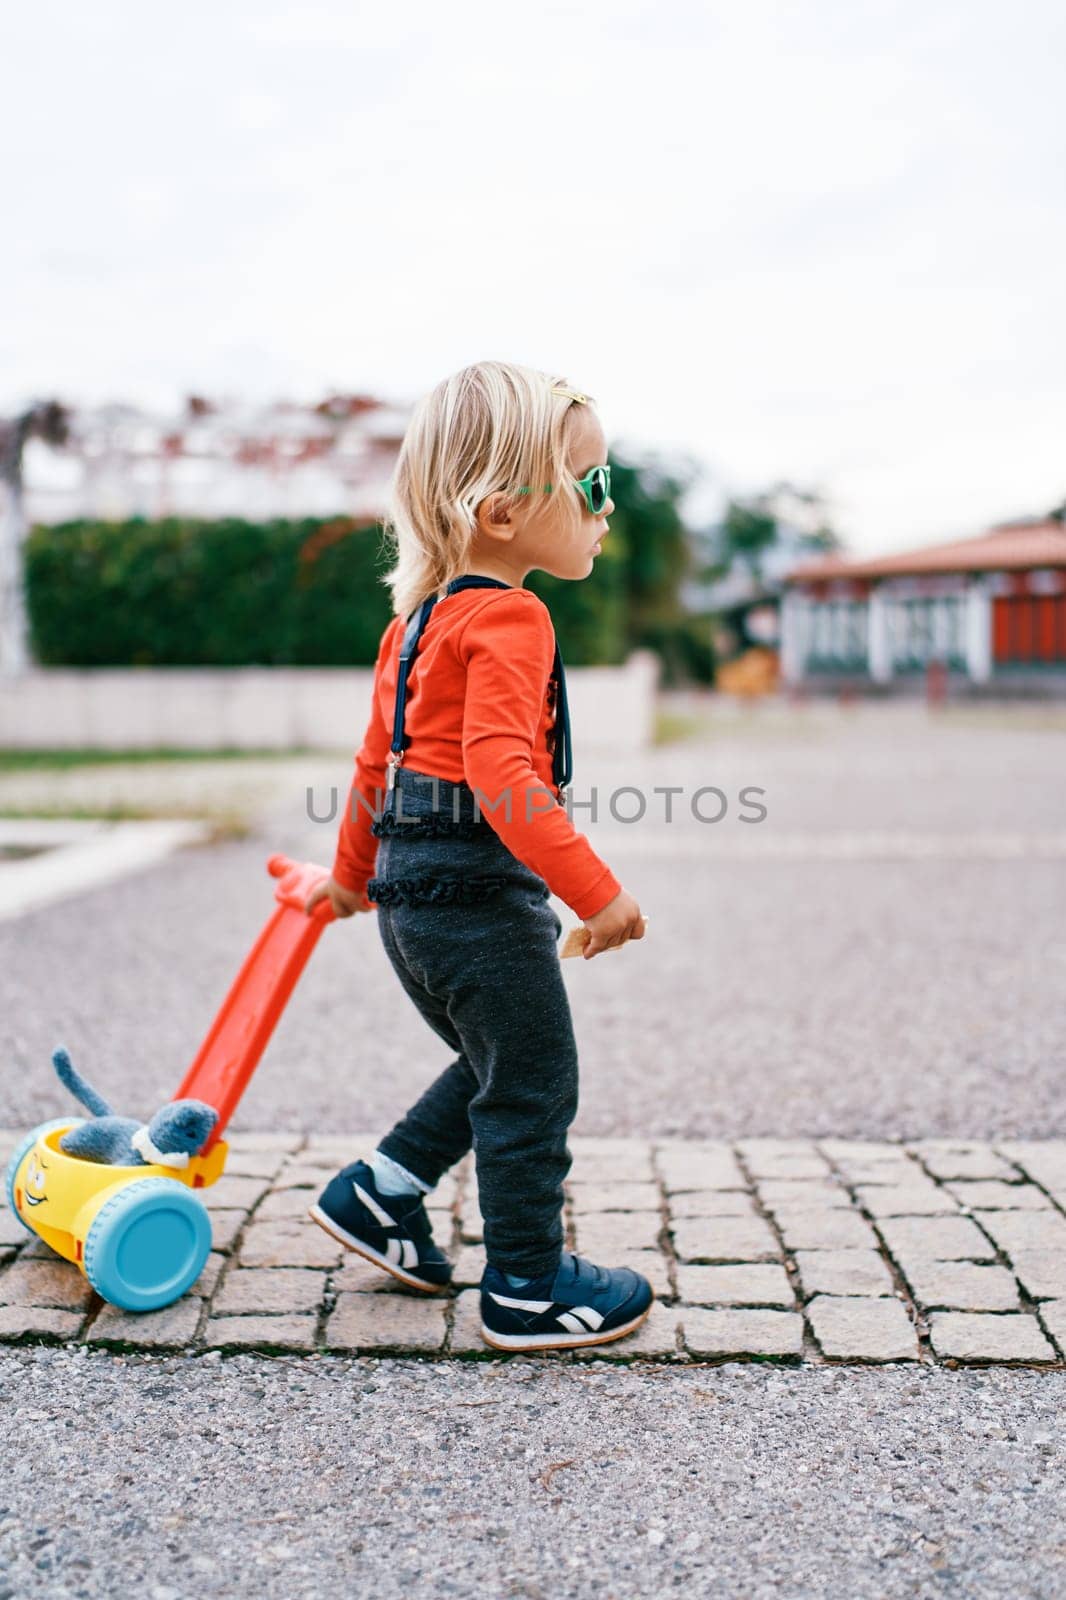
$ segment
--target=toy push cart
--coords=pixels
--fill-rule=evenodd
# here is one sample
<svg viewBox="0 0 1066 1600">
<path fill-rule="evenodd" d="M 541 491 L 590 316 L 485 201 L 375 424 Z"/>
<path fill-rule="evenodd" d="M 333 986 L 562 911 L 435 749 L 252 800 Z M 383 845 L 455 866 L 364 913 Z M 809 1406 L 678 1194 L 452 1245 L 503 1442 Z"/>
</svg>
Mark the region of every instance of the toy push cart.
<svg viewBox="0 0 1066 1600">
<path fill-rule="evenodd" d="M 174 1098 L 197 1098 L 218 1110 L 218 1119 L 202 1149 L 182 1169 L 157 1165 L 113 1166 L 73 1156 L 60 1149 L 60 1137 L 84 1118 L 63 1118 L 38 1126 L 19 1143 L 7 1167 L 6 1186 L 10 1208 L 23 1224 L 61 1256 L 77 1264 L 101 1298 L 127 1310 L 144 1311 L 167 1306 L 184 1294 L 199 1277 L 211 1248 L 211 1227 L 207 1211 L 196 1191 L 215 1182 L 224 1169 L 228 1147 L 222 1135 L 325 924 L 335 917 L 328 898 L 321 899 L 309 917 L 302 909 L 311 890 L 328 876 L 324 868 L 274 855 L 266 864 L 276 884 L 277 906 L 246 959 L 203 1044 Z"/>
</svg>

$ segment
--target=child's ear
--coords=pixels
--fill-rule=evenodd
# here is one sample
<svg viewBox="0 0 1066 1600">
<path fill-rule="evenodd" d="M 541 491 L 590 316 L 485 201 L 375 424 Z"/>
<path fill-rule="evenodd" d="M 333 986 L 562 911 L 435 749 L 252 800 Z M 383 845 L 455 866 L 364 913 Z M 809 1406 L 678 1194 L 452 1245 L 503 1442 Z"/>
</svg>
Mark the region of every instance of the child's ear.
<svg viewBox="0 0 1066 1600">
<path fill-rule="evenodd" d="M 492 533 L 507 526 L 511 523 L 512 506 L 508 496 L 499 491 L 483 499 L 477 509 L 477 521 L 482 530 Z"/>
</svg>

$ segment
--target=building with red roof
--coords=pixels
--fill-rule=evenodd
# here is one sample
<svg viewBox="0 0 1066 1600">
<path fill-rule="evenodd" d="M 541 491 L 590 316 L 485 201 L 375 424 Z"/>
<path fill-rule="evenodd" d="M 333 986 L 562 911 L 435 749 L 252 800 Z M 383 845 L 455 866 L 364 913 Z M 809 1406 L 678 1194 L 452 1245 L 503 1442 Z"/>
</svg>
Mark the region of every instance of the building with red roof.
<svg viewBox="0 0 1066 1600">
<path fill-rule="evenodd" d="M 871 559 L 854 559 L 833 555 L 801 563 L 788 573 L 782 605 L 781 668 L 785 682 L 792 685 L 905 687 L 920 683 L 934 663 L 963 683 L 1032 692 L 1066 693 L 1066 525 L 1052 518 L 998 525 L 975 537 Z"/>
</svg>

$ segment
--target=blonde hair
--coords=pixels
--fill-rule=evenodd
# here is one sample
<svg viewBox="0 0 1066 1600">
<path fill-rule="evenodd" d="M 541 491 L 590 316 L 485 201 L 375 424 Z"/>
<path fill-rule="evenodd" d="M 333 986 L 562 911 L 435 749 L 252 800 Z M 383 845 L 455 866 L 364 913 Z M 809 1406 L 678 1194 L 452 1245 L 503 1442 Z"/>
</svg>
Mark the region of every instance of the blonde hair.
<svg viewBox="0 0 1066 1600">
<path fill-rule="evenodd" d="M 464 368 L 442 381 L 414 407 L 389 487 L 388 508 L 383 524 L 386 541 L 395 553 L 395 564 L 382 580 L 390 589 L 394 613 L 405 618 L 432 593 L 442 596 L 447 584 L 466 570 L 476 529 L 476 507 L 488 496 L 501 491 L 517 500 L 516 490 L 526 485 L 536 489 L 529 516 L 537 521 L 563 501 L 576 518 L 579 503 L 570 490 L 570 472 L 567 460 L 568 416 L 578 402 L 553 390 L 572 386 L 567 379 L 509 362 L 482 361 Z"/>
</svg>

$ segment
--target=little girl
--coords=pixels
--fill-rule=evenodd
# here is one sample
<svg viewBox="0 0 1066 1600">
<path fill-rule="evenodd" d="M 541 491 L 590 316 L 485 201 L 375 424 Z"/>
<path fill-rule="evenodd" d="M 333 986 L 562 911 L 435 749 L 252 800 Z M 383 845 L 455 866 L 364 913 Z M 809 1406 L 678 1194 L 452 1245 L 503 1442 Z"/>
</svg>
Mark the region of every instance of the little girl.
<svg viewBox="0 0 1066 1600">
<path fill-rule="evenodd" d="M 578 1107 L 578 1053 L 556 944 L 563 925 L 547 901 L 555 892 L 590 930 L 585 959 L 645 935 L 640 907 L 572 823 L 562 796 L 571 774 L 565 679 L 548 608 L 522 584 L 533 568 L 575 581 L 589 576 L 613 511 L 606 441 L 589 397 L 540 372 L 505 362 L 478 362 L 442 382 L 415 408 L 396 463 L 387 528 L 396 542 L 396 564 L 388 576 L 395 615 L 383 634 L 375 666 L 371 718 L 358 754 L 330 878 L 308 897 L 307 911 L 326 894 L 339 918 L 376 908 L 381 939 L 400 984 L 455 1057 L 371 1154 L 345 1168 L 328 1184 L 309 1214 L 344 1244 L 416 1289 L 438 1293 L 450 1283 L 452 1266 L 434 1241 L 424 1201 L 444 1172 L 474 1148 L 487 1261 L 480 1292 L 482 1338 L 495 1349 L 535 1350 L 604 1343 L 633 1331 L 648 1315 L 654 1294 L 647 1278 L 628 1268 L 604 1268 L 564 1249 L 563 1182 L 572 1164 L 566 1136 Z"/>
</svg>

